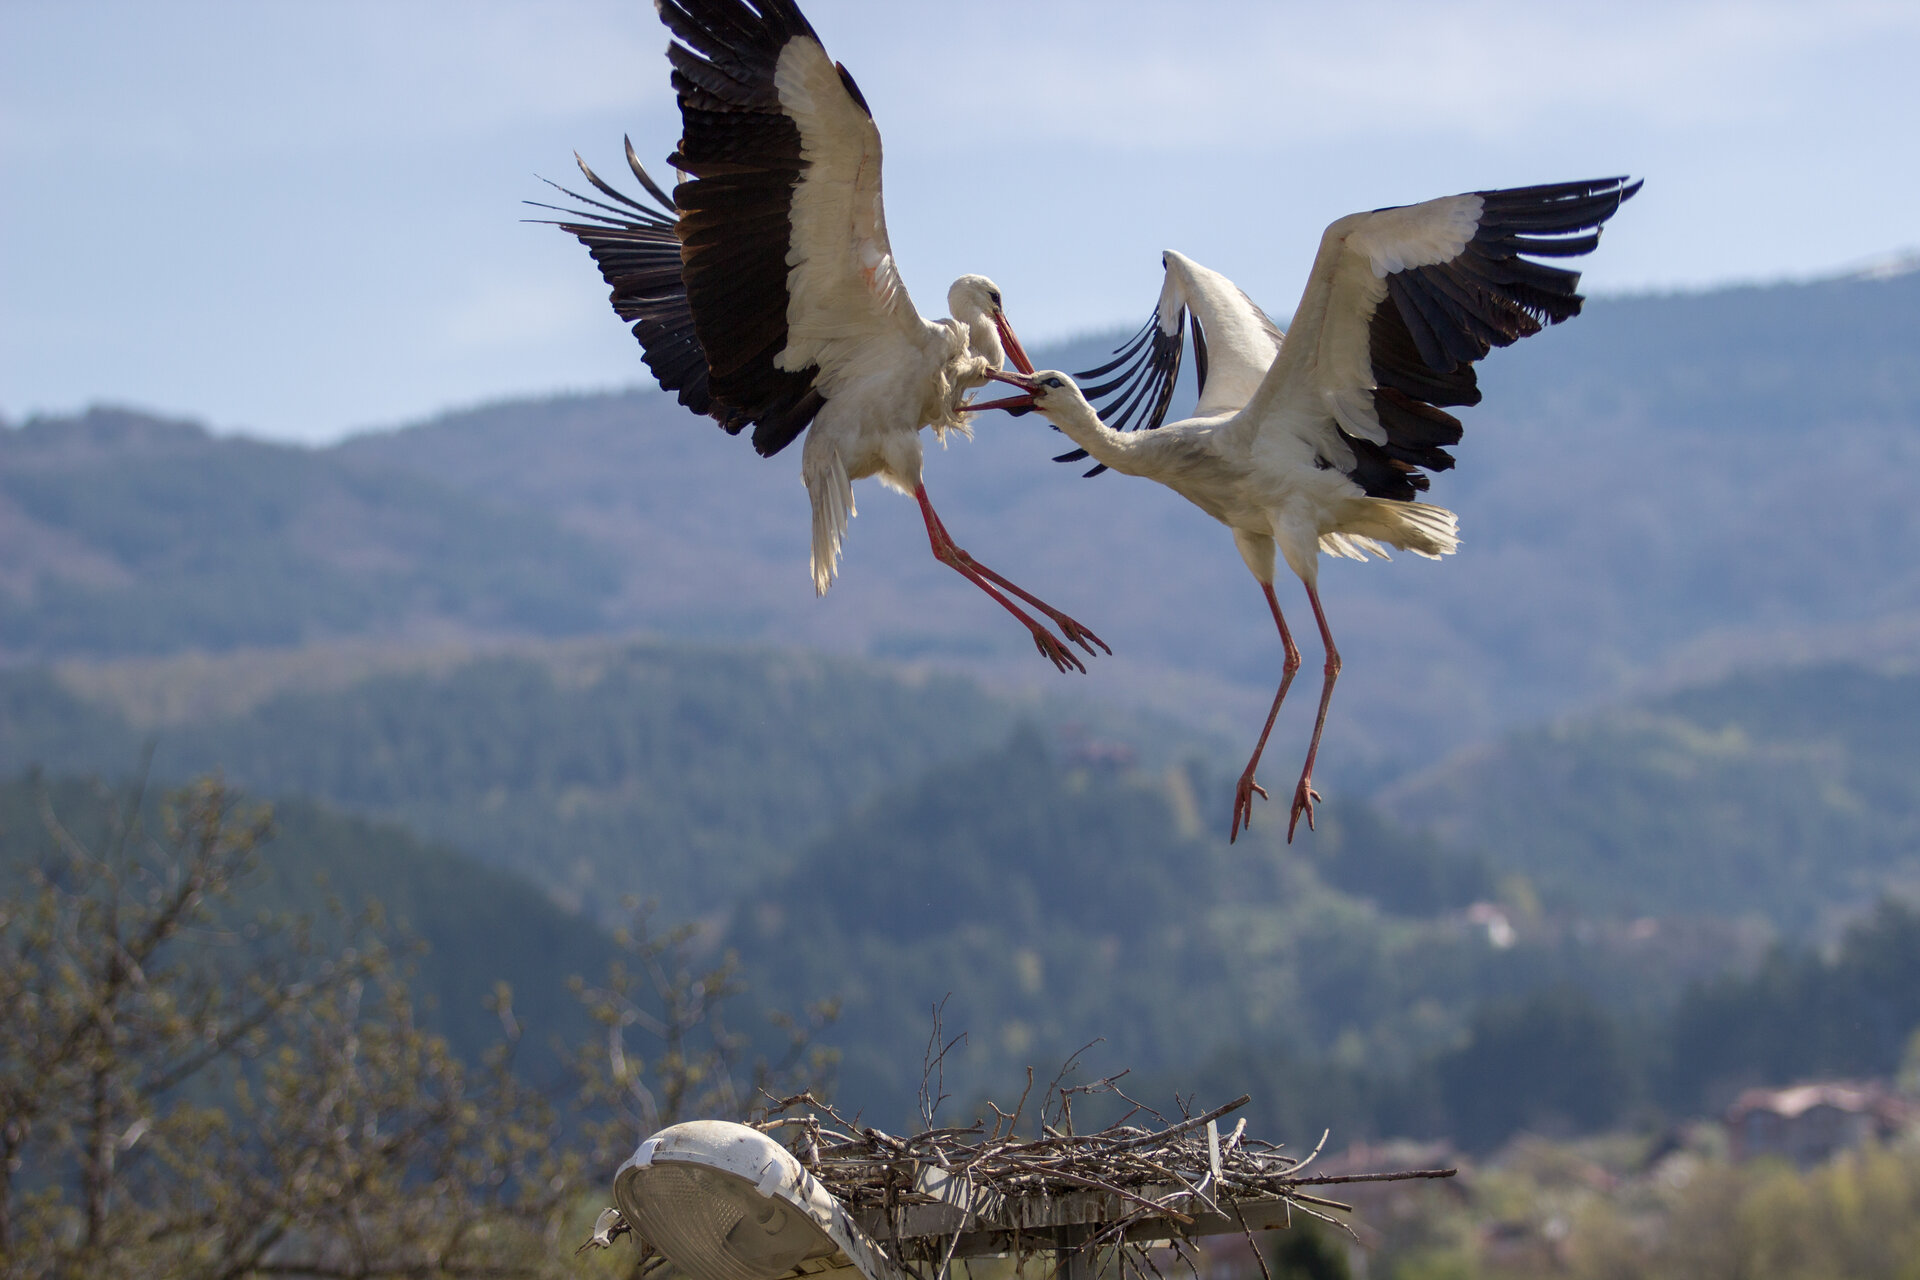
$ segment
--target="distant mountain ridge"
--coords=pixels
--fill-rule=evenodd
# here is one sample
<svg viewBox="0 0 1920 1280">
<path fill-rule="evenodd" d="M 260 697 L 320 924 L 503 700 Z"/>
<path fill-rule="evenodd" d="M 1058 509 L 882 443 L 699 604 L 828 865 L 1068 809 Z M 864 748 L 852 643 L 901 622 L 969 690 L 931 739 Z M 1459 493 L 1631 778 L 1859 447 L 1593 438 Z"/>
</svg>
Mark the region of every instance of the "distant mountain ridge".
<svg viewBox="0 0 1920 1280">
<path fill-rule="evenodd" d="M 825 602 L 813 599 L 805 571 L 806 502 L 792 457 L 765 459 L 654 393 L 641 392 L 497 404 L 311 451 L 207 438 L 175 423 L 116 439 L 100 421 L 39 421 L 0 434 L 0 650 L 18 660 L 307 643 L 346 638 L 415 645 L 445 639 L 631 632 L 789 644 L 879 656 L 932 658 L 1003 682 L 1057 683 L 1017 627 L 929 555 L 913 505 L 865 485 L 842 579 Z M 1461 513 L 1464 549 L 1441 564 L 1329 565 L 1322 586 L 1347 665 L 1329 730 L 1329 784 L 1386 778 L 1507 728 L 1621 696 L 1677 668 L 1705 671 L 1811 645 L 1844 655 L 1854 634 L 1920 637 L 1920 562 L 1906 477 L 1920 462 L 1920 381 L 1907 336 L 1920 328 L 1920 273 L 1593 301 L 1583 316 L 1488 360 L 1455 471 L 1438 476 L 1431 498 Z M 1160 487 L 1051 464 L 1063 441 L 1035 418 L 979 421 L 975 441 L 929 452 L 928 486 L 961 546 L 1094 626 L 1117 650 L 1074 684 L 1096 698 L 1152 703 L 1249 735 L 1279 668 L 1271 624 L 1224 531 Z M 1097 337 L 1039 353 L 1041 363 L 1086 368 L 1114 343 Z M 1310 708 L 1290 708 L 1276 740 L 1287 743 Z M 84 449 L 50 443 L 65 432 L 95 442 Z"/>
<path fill-rule="evenodd" d="M 76 420 L 36 421 L 0 435 L 0 655 L 37 659 L 292 645 L 335 636 L 464 633 L 573 634 L 602 624 L 601 600 L 617 581 L 615 557 L 535 511 L 503 507 L 398 469 L 367 466 L 334 453 L 210 435 L 203 427 L 112 409 L 94 409 Z"/>
</svg>

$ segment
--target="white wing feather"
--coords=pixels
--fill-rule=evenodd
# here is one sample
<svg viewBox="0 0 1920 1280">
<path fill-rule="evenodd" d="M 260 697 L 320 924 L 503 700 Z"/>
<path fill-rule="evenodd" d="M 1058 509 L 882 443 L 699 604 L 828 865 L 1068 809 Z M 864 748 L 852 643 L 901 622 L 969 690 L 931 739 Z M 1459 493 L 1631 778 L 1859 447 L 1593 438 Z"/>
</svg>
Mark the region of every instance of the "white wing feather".
<svg viewBox="0 0 1920 1280">
<path fill-rule="evenodd" d="M 1224 276 L 1174 251 L 1165 252 L 1166 278 L 1160 308 L 1163 318 L 1176 315 L 1176 307 L 1184 305 L 1202 329 L 1208 358 L 1205 385 L 1192 416 L 1204 419 L 1239 410 L 1256 393 L 1282 346 L 1282 331 L 1243 291 Z"/>
<path fill-rule="evenodd" d="M 784 110 L 797 122 L 807 167 L 793 197 L 789 271 L 788 343 L 775 364 L 793 372 L 818 363 L 831 390 L 832 375 L 852 358 L 854 348 L 876 339 L 922 342 L 927 327 L 914 308 L 896 269 L 886 228 L 882 195 L 882 145 L 873 121 L 848 92 L 834 64 L 815 40 L 792 39 L 780 56 L 775 81 Z"/>
<path fill-rule="evenodd" d="M 1376 310 L 1387 298 L 1386 276 L 1403 269 L 1446 262 L 1462 253 L 1476 232 L 1483 207 L 1481 196 L 1468 194 L 1349 216 L 1332 223 L 1323 235 L 1315 263 L 1281 352 L 1248 407 L 1247 422 L 1255 432 L 1283 430 L 1300 434 L 1330 462 L 1343 470 L 1353 464 L 1352 452 L 1334 429 L 1335 422 L 1353 437 L 1384 444 L 1387 438 L 1373 406 L 1374 379 L 1370 353 L 1370 325 Z"/>
</svg>

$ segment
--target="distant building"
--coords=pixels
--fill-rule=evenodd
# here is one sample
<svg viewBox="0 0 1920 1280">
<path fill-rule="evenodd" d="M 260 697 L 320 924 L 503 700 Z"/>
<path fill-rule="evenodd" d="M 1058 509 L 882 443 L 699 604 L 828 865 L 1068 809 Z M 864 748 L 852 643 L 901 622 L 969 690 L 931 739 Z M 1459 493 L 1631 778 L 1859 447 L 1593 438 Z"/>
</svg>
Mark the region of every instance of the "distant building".
<svg viewBox="0 0 1920 1280">
<path fill-rule="evenodd" d="M 1504 950 L 1512 947 L 1517 940 L 1517 933 L 1503 908 L 1493 903 L 1482 901 L 1471 904 L 1465 912 L 1465 919 L 1471 925 L 1484 928 L 1489 944 L 1497 950 Z"/>
<path fill-rule="evenodd" d="M 1878 1085 L 1829 1082 L 1805 1084 L 1785 1089 L 1749 1089 L 1739 1096 L 1725 1115 L 1733 1159 L 1743 1160 L 1769 1156 L 1783 1157 L 1803 1167 L 1816 1164 L 1868 1140 L 1891 1138 L 1912 1118 L 1913 1107 Z"/>
</svg>

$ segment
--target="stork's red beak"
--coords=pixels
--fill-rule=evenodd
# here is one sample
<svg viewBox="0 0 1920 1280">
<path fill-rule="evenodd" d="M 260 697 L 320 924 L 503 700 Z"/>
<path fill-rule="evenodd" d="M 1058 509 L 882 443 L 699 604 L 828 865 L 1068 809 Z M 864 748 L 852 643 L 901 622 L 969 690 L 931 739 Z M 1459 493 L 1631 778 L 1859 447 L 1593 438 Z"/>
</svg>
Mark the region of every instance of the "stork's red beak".
<svg viewBox="0 0 1920 1280">
<path fill-rule="evenodd" d="M 1035 371 L 1032 363 L 1002 311 L 995 311 L 994 322 L 1008 359 L 1020 373 L 1030 374 Z"/>
<path fill-rule="evenodd" d="M 1010 411 L 1031 410 L 1034 406 L 1034 395 L 1038 385 L 1035 381 L 1024 375 L 1033 371 L 1029 368 L 1019 373 L 1011 373 L 1001 370 L 989 371 L 989 378 L 1023 389 L 1024 394 L 993 401 L 977 401 L 961 406 L 965 410 L 974 412 L 1001 409 Z M 1019 354 L 1020 359 L 1025 360 L 1025 354 L 1022 350 Z"/>
</svg>

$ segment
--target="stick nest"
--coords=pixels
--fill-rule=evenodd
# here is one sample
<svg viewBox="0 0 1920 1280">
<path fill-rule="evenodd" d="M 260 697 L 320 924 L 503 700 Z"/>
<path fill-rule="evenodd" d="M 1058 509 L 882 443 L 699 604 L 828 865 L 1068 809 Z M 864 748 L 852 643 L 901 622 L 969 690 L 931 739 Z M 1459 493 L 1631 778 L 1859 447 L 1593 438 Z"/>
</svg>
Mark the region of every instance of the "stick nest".
<svg viewBox="0 0 1920 1280">
<path fill-rule="evenodd" d="M 802 1164 L 850 1210 L 883 1210 L 897 1263 L 920 1258 L 950 1260 L 959 1235 L 933 1243 L 899 1237 L 900 1210 L 919 1204 L 944 1203 L 974 1207 L 980 1229 L 1009 1229 L 997 1206 L 1078 1193 L 1105 1193 L 1118 1209 L 1071 1241 L 1087 1248 L 1126 1242 L 1132 1229 L 1157 1219 L 1171 1238 L 1202 1214 L 1223 1216 L 1246 1229 L 1242 1208 L 1282 1201 L 1287 1207 L 1350 1230 L 1333 1212 L 1350 1212 L 1351 1206 L 1307 1190 L 1331 1184 L 1449 1177 L 1453 1169 L 1314 1175 L 1304 1173 L 1327 1141 L 1298 1156 L 1247 1135 L 1244 1117 L 1228 1131 L 1217 1123 L 1249 1102 L 1247 1095 L 1199 1114 L 1182 1104 L 1171 1118 L 1126 1096 L 1119 1084 L 1125 1072 L 1086 1085 L 1060 1084 L 1075 1063 L 1071 1059 L 1047 1089 L 1027 1135 L 1018 1132 L 1033 1087 L 1032 1072 L 1019 1103 L 1010 1113 L 989 1102 L 991 1117 L 963 1127 L 936 1127 L 939 1063 L 949 1045 L 931 1052 L 921 1091 L 921 1130 L 900 1136 L 849 1119 L 808 1093 L 774 1101 L 755 1128 L 780 1135 Z M 1073 1116 L 1074 1099 L 1103 1094 L 1127 1108 L 1120 1119 L 1094 1132 L 1076 1132 Z M 1058 1233 L 1037 1233 L 1024 1252 L 1058 1248 L 1069 1241 Z"/>
</svg>

